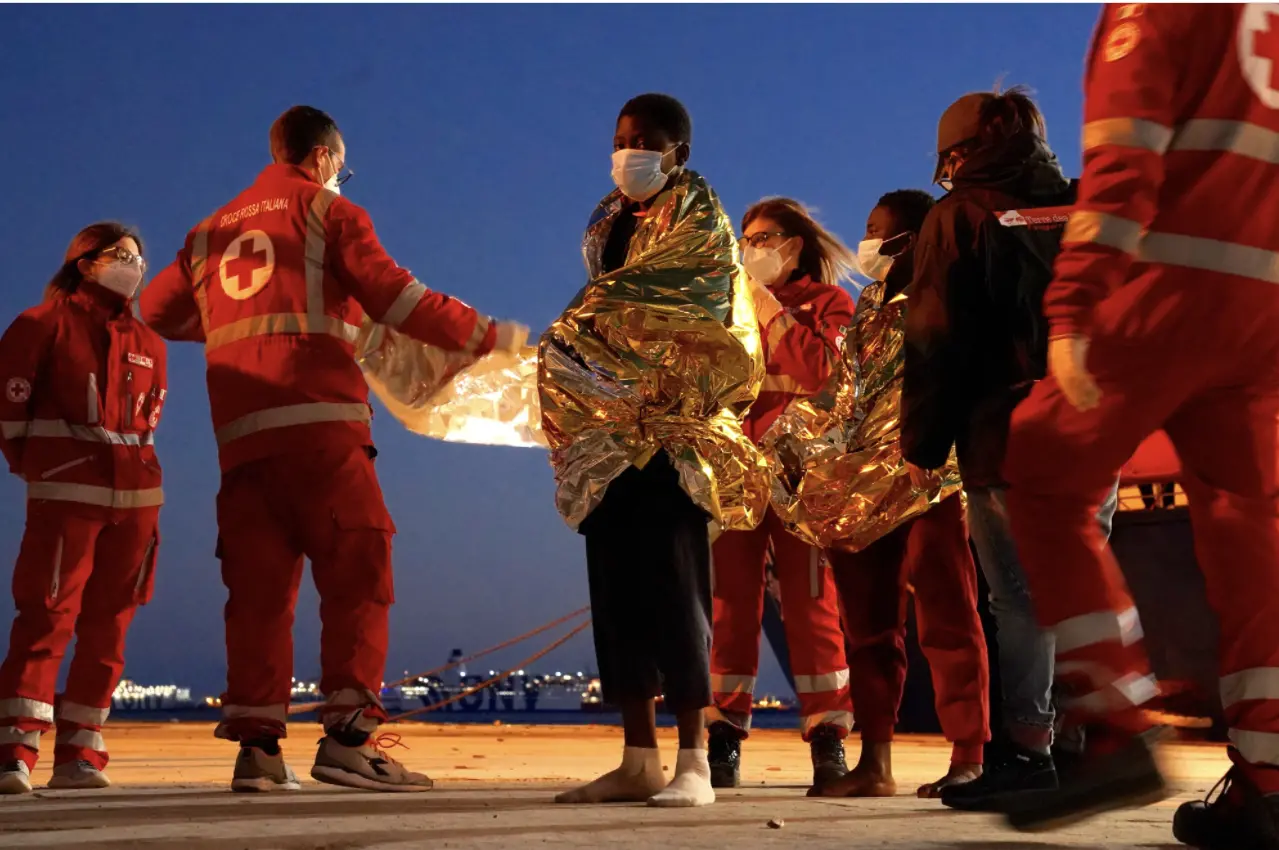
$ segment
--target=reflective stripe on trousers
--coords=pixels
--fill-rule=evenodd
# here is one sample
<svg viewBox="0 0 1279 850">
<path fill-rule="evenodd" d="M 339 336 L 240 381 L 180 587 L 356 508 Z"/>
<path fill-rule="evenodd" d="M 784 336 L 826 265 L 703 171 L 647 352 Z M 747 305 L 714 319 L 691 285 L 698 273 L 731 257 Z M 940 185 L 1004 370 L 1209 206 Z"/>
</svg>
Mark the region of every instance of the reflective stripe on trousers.
<svg viewBox="0 0 1279 850">
<path fill-rule="evenodd" d="M 1248 723 L 1246 716 L 1240 717 L 1240 704 L 1248 702 L 1279 702 L 1279 668 L 1267 667 L 1256 667 L 1221 676 L 1220 690 L 1223 707 L 1230 722 L 1229 737 L 1244 759 L 1253 764 L 1279 765 L 1279 735 L 1275 732 L 1241 728 Z M 1273 716 L 1274 712 L 1269 710 L 1265 713 Z"/>
<path fill-rule="evenodd" d="M 38 750 L 42 731 L 36 730 L 24 731 L 14 727 L 0 726 L 0 746 L 22 745 L 32 750 Z"/>
<path fill-rule="evenodd" d="M 852 730 L 854 719 L 853 713 L 848 711 L 828 711 L 816 714 L 803 716 L 800 723 L 801 732 L 806 735 L 818 727 L 824 725 L 836 726 L 848 730 Z"/>
<path fill-rule="evenodd" d="M 105 741 L 100 731 L 89 729 L 77 729 L 65 731 L 59 731 L 56 740 L 57 747 L 76 747 L 104 753 L 107 751 Z"/>
<path fill-rule="evenodd" d="M 15 698 L 0 699 L 0 719 L 30 719 L 49 724 L 54 722 L 54 708 L 52 704 L 28 698 L 14 697 Z"/>
<path fill-rule="evenodd" d="M 1088 646 L 1116 640 L 1124 646 L 1129 646 L 1142 639 L 1143 634 L 1137 609 L 1131 608 L 1118 613 L 1107 611 L 1085 614 L 1061 622 L 1051 630 L 1056 642 L 1056 654 L 1060 656 Z"/>
<path fill-rule="evenodd" d="M 832 673 L 812 675 L 794 675 L 796 694 L 821 693 L 838 691 L 848 688 L 850 674 L 848 668 Z"/>
<path fill-rule="evenodd" d="M 713 693 L 724 695 L 753 695 L 757 682 L 757 677 L 753 676 L 728 674 L 721 674 L 711 673 L 711 689 Z"/>
<path fill-rule="evenodd" d="M 110 712 L 110 708 L 95 708 L 63 700 L 57 707 L 56 714 L 58 722 L 66 721 L 84 726 L 101 727 L 108 719 Z"/>
</svg>

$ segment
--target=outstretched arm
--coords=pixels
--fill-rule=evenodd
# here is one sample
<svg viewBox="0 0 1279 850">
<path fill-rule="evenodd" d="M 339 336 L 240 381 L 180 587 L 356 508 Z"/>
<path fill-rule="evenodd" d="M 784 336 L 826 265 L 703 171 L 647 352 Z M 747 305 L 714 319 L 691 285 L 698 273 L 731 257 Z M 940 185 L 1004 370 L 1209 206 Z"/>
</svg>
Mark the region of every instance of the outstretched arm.
<svg viewBox="0 0 1279 850">
<path fill-rule="evenodd" d="M 140 310 L 143 321 L 160 335 L 168 340 L 204 342 L 204 333 L 202 323 L 192 284 L 188 250 L 184 249 L 178 255 L 174 262 L 159 273 L 142 292 L 139 301 Z"/>
<path fill-rule="evenodd" d="M 331 207 L 327 221 L 327 243 L 333 247 L 333 270 L 351 294 L 373 320 L 393 328 L 415 339 L 442 349 L 482 356 L 498 348 L 508 349 L 523 342 L 514 343 L 509 329 L 499 337 L 499 328 L 512 326 L 494 322 L 458 299 L 430 290 L 394 261 L 380 244 L 368 214 L 356 205 L 338 197 Z"/>
</svg>

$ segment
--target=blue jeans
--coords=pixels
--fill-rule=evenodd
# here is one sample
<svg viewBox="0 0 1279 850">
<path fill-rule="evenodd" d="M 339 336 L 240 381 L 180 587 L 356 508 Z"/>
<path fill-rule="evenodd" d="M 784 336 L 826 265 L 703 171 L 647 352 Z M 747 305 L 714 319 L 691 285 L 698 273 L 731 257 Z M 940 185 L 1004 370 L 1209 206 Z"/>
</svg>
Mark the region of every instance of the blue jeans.
<svg viewBox="0 0 1279 850">
<path fill-rule="evenodd" d="M 1019 727 L 1051 737 L 1055 716 L 1052 695 L 1055 647 L 1053 637 L 1040 629 L 1009 524 L 1004 490 L 1000 488 L 975 488 L 967 491 L 969 530 L 980 565 L 990 589 L 990 607 L 997 626 L 1004 725 L 1012 730 Z M 1108 541 L 1117 504 L 1118 481 L 1098 510 L 1098 521 Z"/>
</svg>

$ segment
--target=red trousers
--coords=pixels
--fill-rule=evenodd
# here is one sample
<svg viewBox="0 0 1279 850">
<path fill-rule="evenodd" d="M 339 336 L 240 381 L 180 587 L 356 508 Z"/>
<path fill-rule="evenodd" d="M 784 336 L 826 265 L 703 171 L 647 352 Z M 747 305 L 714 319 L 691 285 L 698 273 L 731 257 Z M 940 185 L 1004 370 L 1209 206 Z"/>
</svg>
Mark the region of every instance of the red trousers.
<svg viewBox="0 0 1279 850">
<path fill-rule="evenodd" d="M 1100 537 L 1094 509 L 1119 470 L 1149 433 L 1165 429 L 1180 456 L 1199 563 L 1205 577 L 1210 602 L 1220 619 L 1221 692 L 1236 758 L 1252 765 L 1279 765 L 1279 332 L 1279 290 L 1274 284 L 1202 271 L 1148 267 L 1098 307 L 1087 364 L 1103 394 L 1098 407 L 1082 413 L 1068 404 L 1053 379 L 1042 381 L 1015 413 L 1006 464 L 1009 514 L 1040 621 L 1055 634 L 1058 678 L 1077 696 L 1076 711 L 1134 731 L 1146 722 L 1136 707 L 1156 693 L 1143 648 L 1139 619 L 1116 561 Z M 1279 792 L 1279 770 L 1256 770 L 1264 792 Z"/>
<path fill-rule="evenodd" d="M 852 707 L 849 697 L 849 675 L 834 583 L 817 550 L 787 532 L 779 518 L 770 510 L 762 524 L 752 531 L 724 533 L 713 546 L 713 634 L 711 652 L 712 689 L 715 704 L 708 712 L 709 721 L 726 721 L 748 733 L 759 662 L 768 548 L 772 544 L 791 667 L 800 704 L 802 734 L 806 741 L 818 726 L 829 725 L 846 735 L 852 724 Z"/>
<path fill-rule="evenodd" d="M 393 601 L 391 542 L 394 530 L 369 454 L 362 448 L 287 453 L 243 465 L 225 472 L 217 502 L 223 580 L 230 594 L 225 609 L 228 674 L 222 720 L 216 735 L 234 740 L 284 736 L 292 679 L 294 654 L 292 628 L 304 557 L 309 559 L 320 599 L 322 691 L 327 701 L 321 712 L 326 728 L 352 720 L 368 732 L 387 717 L 379 699 L 387 651 L 389 608 Z"/>
<path fill-rule="evenodd" d="M 828 552 L 842 605 L 850 652 L 851 694 L 863 741 L 891 742 L 905 685 L 907 662 L 905 643 L 908 599 L 913 584 L 920 645 L 932 671 L 937 713 L 945 736 L 953 745 L 953 764 L 982 764 L 984 743 L 989 740 L 989 668 L 983 631 L 977 609 L 977 579 L 960 498 L 955 494 L 856 553 L 833 550 Z"/>
<path fill-rule="evenodd" d="M 137 606 L 149 602 L 154 582 L 154 566 L 158 542 L 158 507 L 118 512 L 116 521 L 76 516 L 66 504 L 29 501 L 26 528 L 12 578 L 16 615 L 10 634 L 8 653 L 0 669 L 0 763 L 21 760 L 34 769 L 42 733 L 56 725 L 55 765 L 83 759 L 102 769 L 109 759 L 100 729 L 109 715 L 112 695 L 123 673 L 125 637 Z M 72 634 L 77 641 L 63 694 L 55 701 L 56 679 Z"/>
</svg>

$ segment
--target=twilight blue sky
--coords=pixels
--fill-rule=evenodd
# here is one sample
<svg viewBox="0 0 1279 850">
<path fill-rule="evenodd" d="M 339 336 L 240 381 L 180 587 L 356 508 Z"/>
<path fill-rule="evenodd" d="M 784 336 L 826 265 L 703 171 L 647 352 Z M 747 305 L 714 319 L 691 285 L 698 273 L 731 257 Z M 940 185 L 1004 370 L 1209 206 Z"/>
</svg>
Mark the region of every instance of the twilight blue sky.
<svg viewBox="0 0 1279 850">
<path fill-rule="evenodd" d="M 304 102 L 331 112 L 345 133 L 349 163 L 358 174 L 345 193 L 369 210 L 390 253 L 427 283 L 493 314 L 545 328 L 584 281 L 578 241 L 588 213 L 610 187 L 609 159 L 615 114 L 628 97 L 650 89 L 675 94 L 690 108 L 695 129 L 691 165 L 709 178 L 733 219 L 763 194 L 789 194 L 817 207 L 828 225 L 855 244 L 877 196 L 895 188 L 928 186 L 937 116 L 954 97 L 1002 81 L 1032 85 L 1047 117 L 1050 139 L 1071 174 L 1078 173 L 1081 63 L 1098 9 L 1091 5 L 639 5 L 237 5 L 0 6 L 4 191 L 0 200 L 5 262 L 0 275 L 0 315 L 5 323 L 36 300 L 75 231 L 99 218 L 121 218 L 142 228 L 153 269 L 170 261 L 190 226 L 241 190 L 268 161 L 267 127 L 285 107 Z M 375 423 L 383 485 L 400 532 L 396 539 L 397 594 L 388 674 L 434 666 L 455 646 L 473 650 L 540 624 L 587 602 L 583 546 L 553 510 L 551 472 L 541 451 L 446 445 L 408 434 L 383 413 Z M 199 347 L 177 344 L 170 348 L 170 398 L 158 438 L 168 493 L 155 601 L 139 613 L 130 636 L 127 674 L 144 682 L 176 680 L 216 694 L 223 676 L 221 607 L 225 597 L 214 553 L 217 471 Z M 25 508 L 19 481 L 0 481 L 0 561 L 16 556 Z M 303 592 L 296 631 L 298 675 L 318 670 L 317 597 Z M 593 664 L 591 642 L 582 636 L 548 659 L 547 666 L 579 669 Z M 785 688 L 767 657 L 764 688 Z M 0 601 L 0 619 L 12 616 L 7 592 Z M 523 646 L 494 660 L 518 661 Z"/>
</svg>

